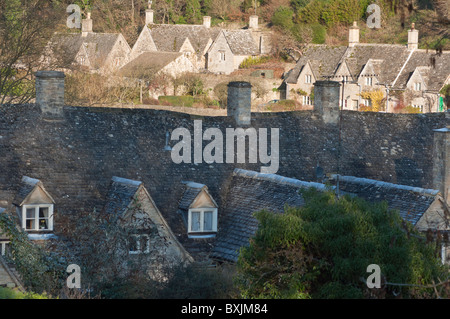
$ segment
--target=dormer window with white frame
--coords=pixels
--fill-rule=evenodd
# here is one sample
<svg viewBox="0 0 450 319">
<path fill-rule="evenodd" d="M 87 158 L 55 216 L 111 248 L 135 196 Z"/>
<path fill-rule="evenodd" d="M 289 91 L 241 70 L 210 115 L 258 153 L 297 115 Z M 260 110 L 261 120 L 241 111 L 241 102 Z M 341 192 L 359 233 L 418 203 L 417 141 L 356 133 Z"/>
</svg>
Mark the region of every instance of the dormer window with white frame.
<svg viewBox="0 0 450 319">
<path fill-rule="evenodd" d="M 213 232 L 217 232 L 217 208 L 196 208 L 194 209 L 189 209 L 188 224 L 188 233 L 200 233 Z"/>
<path fill-rule="evenodd" d="M 417 91 L 421 91 L 421 83 L 419 82 L 415 82 L 414 85 L 414 90 Z"/>
<path fill-rule="evenodd" d="M 182 217 L 187 230 L 188 238 L 211 238 L 215 237 L 218 230 L 218 206 L 210 194 L 206 185 L 192 182 L 185 182 L 186 186 L 185 192 L 179 204 L 179 212 Z"/>
<path fill-rule="evenodd" d="M 365 77 L 365 85 L 370 86 L 374 85 L 373 84 L 373 80 L 372 77 Z"/>
<path fill-rule="evenodd" d="M 53 204 L 41 204 L 37 205 L 22 205 L 22 228 L 26 231 L 53 231 Z"/>
<path fill-rule="evenodd" d="M 22 229 L 30 234 L 34 234 L 38 237 L 41 235 L 36 235 L 41 233 L 46 234 L 53 232 L 54 228 L 54 206 L 55 202 L 48 192 L 45 189 L 41 181 L 25 176 L 22 179 L 22 185 L 14 201 L 20 220 L 20 225 Z"/>
</svg>

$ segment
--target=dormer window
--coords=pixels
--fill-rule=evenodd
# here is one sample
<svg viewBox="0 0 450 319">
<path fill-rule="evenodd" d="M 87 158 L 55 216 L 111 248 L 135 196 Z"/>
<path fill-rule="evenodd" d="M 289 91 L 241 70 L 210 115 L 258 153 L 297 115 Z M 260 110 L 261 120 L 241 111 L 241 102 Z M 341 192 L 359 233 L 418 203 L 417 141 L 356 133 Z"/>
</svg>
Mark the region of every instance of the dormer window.
<svg viewBox="0 0 450 319">
<path fill-rule="evenodd" d="M 415 84 L 414 82 L 414 90 L 416 91 L 420 91 L 421 89 L 421 83 L 420 82 L 416 82 Z"/>
<path fill-rule="evenodd" d="M 24 205 L 22 208 L 22 228 L 27 231 L 53 231 L 53 205 Z"/>
<path fill-rule="evenodd" d="M 365 85 L 370 86 L 372 86 L 373 81 L 372 83 L 372 77 L 366 77 L 365 80 Z"/>
<path fill-rule="evenodd" d="M 42 232 L 46 233 L 54 231 L 54 201 L 50 195 L 45 189 L 41 181 L 36 179 L 24 176 L 22 179 L 22 185 L 15 199 L 15 204 L 17 208 L 17 212 L 20 218 L 22 229 L 30 233 L 37 233 Z"/>
<path fill-rule="evenodd" d="M 189 233 L 198 233 L 213 232 L 217 232 L 217 208 L 204 208 L 202 209 L 190 209 L 189 212 L 188 225 Z"/>
<path fill-rule="evenodd" d="M 186 188 L 183 196 L 179 204 L 179 212 L 181 215 L 185 224 L 189 238 L 208 238 L 215 237 L 218 229 L 218 206 L 217 204 L 209 193 L 206 185 L 192 182 L 186 182 Z"/>
</svg>

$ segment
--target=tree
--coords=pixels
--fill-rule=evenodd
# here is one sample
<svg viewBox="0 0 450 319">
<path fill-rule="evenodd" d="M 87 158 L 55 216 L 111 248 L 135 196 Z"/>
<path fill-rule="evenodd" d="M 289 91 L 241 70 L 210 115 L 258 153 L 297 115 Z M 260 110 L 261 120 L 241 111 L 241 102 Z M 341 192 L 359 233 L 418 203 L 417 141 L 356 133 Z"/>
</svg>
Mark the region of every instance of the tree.
<svg viewBox="0 0 450 319">
<path fill-rule="evenodd" d="M 237 283 L 243 297 L 250 298 L 391 298 L 396 297 L 419 298 L 434 297 L 433 283 L 442 280 L 448 285 L 448 266 L 443 266 L 436 254 L 436 247 L 421 236 L 394 211 L 389 210 L 386 203 L 369 203 L 359 198 L 344 196 L 337 199 L 333 192 L 320 192 L 312 189 L 302 192 L 306 204 L 300 208 L 286 208 L 284 214 L 276 214 L 266 211 L 257 212 L 255 216 L 259 222 L 259 227 L 249 246 L 241 250 L 237 266 Z M 367 267 L 372 264 L 380 265 L 382 285 L 379 289 L 369 289 L 366 283 L 368 276 Z"/>
<path fill-rule="evenodd" d="M 25 103 L 31 100 L 35 95 L 33 74 L 43 63 L 42 55 L 45 47 L 54 31 L 59 19 L 64 17 L 60 6 L 51 2 L 44 0 L 32 0 L 28 1 L 14 0 L 0 0 L 0 105 L 10 103 Z"/>
</svg>

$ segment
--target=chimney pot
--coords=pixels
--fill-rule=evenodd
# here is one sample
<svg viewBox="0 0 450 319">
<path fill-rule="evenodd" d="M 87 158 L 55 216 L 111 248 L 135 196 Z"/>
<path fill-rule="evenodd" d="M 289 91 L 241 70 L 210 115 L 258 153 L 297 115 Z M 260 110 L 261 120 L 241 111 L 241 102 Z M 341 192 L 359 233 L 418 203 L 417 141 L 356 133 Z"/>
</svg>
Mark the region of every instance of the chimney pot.
<svg viewBox="0 0 450 319">
<path fill-rule="evenodd" d="M 149 8 L 150 9 L 146 9 L 145 14 L 146 14 L 145 17 L 145 23 L 146 25 L 150 24 L 154 24 L 154 12 L 153 10 Z"/>
<path fill-rule="evenodd" d="M 257 29 L 258 27 L 258 16 L 256 15 L 252 15 L 251 17 L 250 15 L 249 22 L 249 28 L 252 29 Z"/>
<path fill-rule="evenodd" d="M 89 34 L 87 33 L 92 33 L 93 31 L 93 22 L 91 18 L 91 14 L 89 11 L 87 14 L 87 18 L 82 20 L 82 36 L 85 37 Z"/>
<path fill-rule="evenodd" d="M 207 27 L 205 28 L 210 28 L 211 26 L 211 17 L 209 16 L 204 16 L 203 19 L 203 26 Z"/>
<path fill-rule="evenodd" d="M 412 29 L 408 30 L 408 49 L 418 49 L 418 31 L 419 30 L 415 29 L 415 25 L 416 24 L 412 23 L 411 28 Z"/>
</svg>

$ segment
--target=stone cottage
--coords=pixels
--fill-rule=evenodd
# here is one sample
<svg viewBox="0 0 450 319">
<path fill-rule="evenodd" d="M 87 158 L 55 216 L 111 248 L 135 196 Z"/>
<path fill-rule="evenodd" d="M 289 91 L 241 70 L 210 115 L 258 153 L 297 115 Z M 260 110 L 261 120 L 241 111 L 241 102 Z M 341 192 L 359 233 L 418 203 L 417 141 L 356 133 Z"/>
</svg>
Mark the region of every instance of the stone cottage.
<svg viewBox="0 0 450 319">
<path fill-rule="evenodd" d="M 44 59 L 45 63 L 52 66 L 53 69 L 68 70 L 75 68 L 80 68 L 87 71 L 103 74 L 111 74 L 128 62 L 131 49 L 127 41 L 121 33 L 98 33 L 93 31 L 93 20 L 89 12 L 87 18 L 82 20 L 82 29 L 81 33 L 58 33 L 54 35 L 47 47 L 47 53 Z"/>
<path fill-rule="evenodd" d="M 37 104 L 5 106 L 0 110 L 0 148 L 4 151 L 0 157 L 0 202 L 10 216 L 25 217 L 25 223 L 18 223 L 34 241 L 36 232 L 40 240 L 57 240 L 66 222 L 76 218 L 84 212 L 108 212 L 125 218 L 135 211 L 133 204 L 138 202 L 136 233 L 130 239 L 130 253 L 170 254 L 179 262 L 190 260 L 207 263 L 228 261 L 232 263 L 237 259 L 238 249 L 247 243 L 257 226 L 250 213 L 265 208 L 280 213 L 285 204 L 303 205 L 296 191 L 301 187 L 323 188 L 323 176 L 329 176 L 331 181 L 340 175 L 340 190 L 375 201 L 386 200 L 393 209 L 398 209 L 407 221 L 428 232 L 449 231 L 441 217 L 450 201 L 449 113 L 404 114 L 340 111 L 338 102 L 340 83 L 315 81 L 315 110 L 265 114 L 251 113 L 250 86 L 229 85 L 229 105 L 232 110 L 228 116 L 195 116 L 178 112 L 147 109 L 91 108 L 64 105 L 64 75 L 58 72 L 42 72 L 37 74 Z M 275 174 L 264 174 L 259 171 L 267 162 L 262 153 L 253 160 L 222 162 L 199 160 L 198 156 L 211 142 L 211 132 L 225 132 L 235 127 L 242 138 L 232 141 L 238 149 L 250 152 L 245 136 L 251 127 L 262 133 L 267 128 L 279 128 L 279 165 Z M 176 137 L 165 138 L 178 127 L 192 133 L 197 141 L 191 149 L 196 160 L 177 163 L 172 159 Z M 52 229 L 49 215 L 44 210 L 53 205 Z M 138 227 L 142 219 L 149 219 L 149 227 Z M 193 119 L 203 121 L 200 133 Z M 442 249 L 444 261 L 449 250 L 445 244 Z M 45 238 L 49 230 L 57 239 Z M 2 244 L 8 252 L 7 239 L 2 239 Z M 160 245 L 163 238 L 169 245 Z M 226 142 L 221 152 L 226 153 Z"/>
<path fill-rule="evenodd" d="M 418 31 L 413 24 L 408 33 L 408 45 L 378 44 L 365 44 L 359 42 L 359 29 L 355 23 L 349 30 L 349 46 L 331 47 L 324 45 L 312 45 L 307 48 L 295 67 L 290 71 L 285 80 L 286 86 L 286 99 L 298 99 L 304 104 L 313 104 L 313 95 L 311 90 L 315 81 L 330 80 L 341 82 L 340 104 L 343 109 L 356 110 L 377 106 L 377 111 L 393 112 L 405 106 L 410 106 L 423 113 L 428 112 L 440 112 L 446 109 L 443 103 L 443 97 L 439 92 L 444 86 L 450 83 L 450 52 L 446 51 L 440 52 L 418 49 Z M 375 103 L 374 92 L 381 94 L 382 99 Z"/>
</svg>

